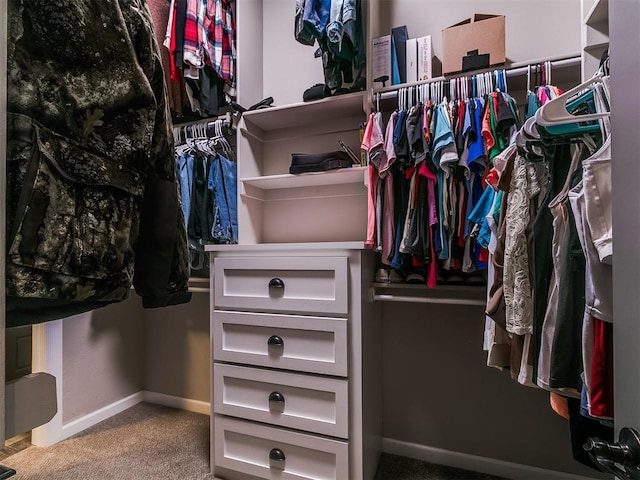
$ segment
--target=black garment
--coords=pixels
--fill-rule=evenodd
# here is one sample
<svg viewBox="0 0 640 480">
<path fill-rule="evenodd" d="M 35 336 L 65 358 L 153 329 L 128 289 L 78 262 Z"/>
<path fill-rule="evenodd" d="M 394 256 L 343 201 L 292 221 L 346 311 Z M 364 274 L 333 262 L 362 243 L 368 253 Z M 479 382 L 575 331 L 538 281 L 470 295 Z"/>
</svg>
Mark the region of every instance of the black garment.
<svg viewBox="0 0 640 480">
<path fill-rule="evenodd" d="M 409 141 L 407 135 L 407 125 L 408 113 L 402 114 L 401 111 L 396 121 L 396 129 L 394 131 L 394 148 L 395 150 L 397 163 L 402 171 L 411 166 L 413 161 L 410 154 Z M 397 140 L 395 133 L 396 130 L 398 131 Z"/>
<path fill-rule="evenodd" d="M 204 245 L 211 242 L 212 238 L 213 219 L 212 200 L 211 192 L 208 188 L 208 178 L 212 160 L 204 153 L 198 152 L 195 157 L 194 162 L 191 204 L 187 228 L 190 267 L 192 276 L 205 277 L 209 275 L 209 263 L 204 249 Z"/>
<path fill-rule="evenodd" d="M 498 92 L 498 110 L 496 114 L 497 121 L 496 126 L 496 132 L 504 141 L 506 146 L 508 143 L 509 132 L 512 126 L 516 125 L 516 119 L 511 109 L 505 99 L 504 94 Z"/>
<path fill-rule="evenodd" d="M 199 115 L 202 117 L 208 117 L 217 116 L 220 108 L 226 105 L 224 90 L 225 83 L 211 67 L 205 65 L 200 71 L 199 80 L 188 78 L 184 79 L 189 87 L 190 87 L 194 97 L 198 99 L 199 107 Z"/>
<path fill-rule="evenodd" d="M 423 112 L 424 106 L 422 103 L 418 103 L 408 114 L 406 120 L 406 134 L 410 155 L 413 165 L 418 166 L 424 161 L 426 160 L 430 152 L 428 143 L 423 131 L 424 125 L 424 117 Z"/>
<path fill-rule="evenodd" d="M 412 255 L 427 265 L 431 262 L 430 237 L 429 232 L 428 209 L 427 178 L 418 174 L 416 177 L 416 202 L 410 224 L 410 231 L 407 243 L 407 247 Z"/>
<path fill-rule="evenodd" d="M 549 383 L 551 388 L 571 388 L 580 391 L 582 384 L 580 375 L 583 370 L 582 363 L 582 329 L 585 307 L 585 275 L 586 261 L 578 235 L 575 221 L 568 197 L 565 206 L 568 213 L 568 227 L 562 243 L 562 249 L 569 253 L 565 259 L 559 285 L 559 297 L 556 324 L 552 348 Z M 573 174 L 571 184 L 573 188 L 582 178 L 582 169 L 578 168 Z"/>
<path fill-rule="evenodd" d="M 187 7 L 187 0 L 176 0 L 175 8 L 176 12 L 174 24 L 175 45 L 174 60 L 175 68 L 182 69 L 184 65 L 184 54 L 183 50 L 184 42 L 184 31 L 186 19 Z"/>
<path fill-rule="evenodd" d="M 532 348 L 534 356 L 533 367 L 533 378 L 534 382 L 537 377 L 538 361 L 540 352 L 542 333 L 547 304 L 548 295 L 553 271 L 553 255 L 552 251 L 553 231 L 553 216 L 549 208 L 549 203 L 562 191 L 571 162 L 571 154 L 568 144 L 556 148 L 554 153 L 549 159 L 550 180 L 545 197 L 539 209 L 534 222 L 533 233 L 533 249 L 534 253 L 532 265 L 533 279 L 533 325 Z"/>
<path fill-rule="evenodd" d="M 601 422 L 595 419 L 583 416 L 580 412 L 580 399 L 572 398 L 567 398 L 568 402 L 569 416 L 569 425 L 571 441 L 572 455 L 575 460 L 595 470 L 600 470 L 583 448 L 589 437 L 596 437 L 602 440 L 610 442 L 614 442 L 614 429 L 601 423 Z"/>
<path fill-rule="evenodd" d="M 194 160 L 194 175 L 192 191 L 191 205 L 187 231 L 189 238 L 194 239 L 203 244 L 209 242 L 211 238 L 211 230 L 213 223 L 213 215 L 211 209 L 211 192 L 208 188 L 208 177 L 211 164 L 211 159 L 206 155 L 199 152 Z"/>
<path fill-rule="evenodd" d="M 406 177 L 404 169 L 396 162 L 391 166 L 391 171 L 393 175 L 394 197 L 394 220 L 395 226 L 394 247 L 390 262 L 391 266 L 403 275 L 407 275 L 410 271 L 411 267 L 411 255 L 406 253 L 401 253 L 399 249 L 402 239 L 404 231 L 404 224 L 408 208 L 409 192 L 409 182 Z"/>
</svg>

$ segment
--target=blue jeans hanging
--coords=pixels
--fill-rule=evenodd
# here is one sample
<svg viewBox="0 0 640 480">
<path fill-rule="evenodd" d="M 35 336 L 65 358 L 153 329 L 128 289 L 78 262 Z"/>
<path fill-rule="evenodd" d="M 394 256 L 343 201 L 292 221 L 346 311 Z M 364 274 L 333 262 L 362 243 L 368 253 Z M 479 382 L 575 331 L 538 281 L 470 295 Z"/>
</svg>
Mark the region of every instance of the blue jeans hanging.
<svg viewBox="0 0 640 480">
<path fill-rule="evenodd" d="M 209 173 L 208 186 L 212 193 L 213 225 L 211 233 L 214 242 L 222 244 L 236 244 L 238 240 L 237 207 L 237 190 L 236 183 L 237 171 L 235 163 L 218 154 L 212 163 Z"/>
</svg>

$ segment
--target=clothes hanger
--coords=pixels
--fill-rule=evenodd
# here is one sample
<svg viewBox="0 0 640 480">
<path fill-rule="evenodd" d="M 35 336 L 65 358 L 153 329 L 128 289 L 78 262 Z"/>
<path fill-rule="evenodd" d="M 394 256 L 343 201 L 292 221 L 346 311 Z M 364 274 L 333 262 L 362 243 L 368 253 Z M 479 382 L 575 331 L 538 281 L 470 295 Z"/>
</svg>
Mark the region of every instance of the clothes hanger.
<svg viewBox="0 0 640 480">
<path fill-rule="evenodd" d="M 552 84 L 551 75 L 551 61 L 547 61 L 547 84 L 550 85 Z"/>
<path fill-rule="evenodd" d="M 568 101 L 572 99 L 576 95 L 582 93 L 585 89 L 593 84 L 602 80 L 602 74 L 596 74 L 588 80 L 578 85 L 552 100 L 549 101 L 538 109 L 535 115 L 536 123 L 541 126 L 548 127 L 567 124 L 574 124 L 577 129 L 581 126 L 574 123 L 577 122 L 587 122 L 597 120 L 610 115 L 610 112 L 606 112 L 577 115 L 572 114 L 568 109 Z M 576 102 L 571 103 L 575 108 Z"/>
</svg>

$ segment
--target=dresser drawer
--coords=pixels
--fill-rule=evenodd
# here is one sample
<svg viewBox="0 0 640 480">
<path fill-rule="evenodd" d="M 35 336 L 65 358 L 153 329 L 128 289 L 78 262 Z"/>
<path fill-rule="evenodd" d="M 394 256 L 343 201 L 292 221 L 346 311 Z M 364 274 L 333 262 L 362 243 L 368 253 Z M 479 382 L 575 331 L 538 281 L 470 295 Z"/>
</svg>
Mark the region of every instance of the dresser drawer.
<svg viewBox="0 0 640 480">
<path fill-rule="evenodd" d="M 336 479 L 343 480 L 348 478 L 348 443 L 346 442 L 313 436 L 216 415 L 214 420 L 215 466 L 224 468 L 266 479 L 290 480 L 311 479 L 321 480 L 328 479 Z"/>
<path fill-rule="evenodd" d="M 348 385 L 346 379 L 331 378 L 221 364 L 214 364 L 214 412 L 272 424 L 337 437 L 348 438 Z"/>
<path fill-rule="evenodd" d="M 213 346 L 213 358 L 217 361 L 230 362 L 300 371 L 342 376 L 347 376 L 347 320 L 324 317 L 309 317 L 241 312 L 214 311 L 211 331 Z"/>
<path fill-rule="evenodd" d="M 315 313 L 321 315 L 346 315 L 348 311 L 348 290 L 347 257 L 260 257 L 244 258 L 224 257 L 214 259 L 214 305 L 216 309 L 251 311 L 265 311 L 295 313 Z"/>
</svg>

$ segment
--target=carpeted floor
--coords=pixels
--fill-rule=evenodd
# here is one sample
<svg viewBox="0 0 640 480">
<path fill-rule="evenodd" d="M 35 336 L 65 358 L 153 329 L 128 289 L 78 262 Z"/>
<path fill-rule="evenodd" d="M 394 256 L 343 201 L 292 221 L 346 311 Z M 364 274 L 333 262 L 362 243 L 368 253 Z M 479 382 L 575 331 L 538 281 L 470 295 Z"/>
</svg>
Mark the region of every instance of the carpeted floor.
<svg viewBox="0 0 640 480">
<path fill-rule="evenodd" d="M 383 454 L 381 458 L 375 480 L 508 480 L 503 478 L 477 472 L 429 463 L 414 459 L 388 454 Z"/>
<path fill-rule="evenodd" d="M 208 480 L 214 478 L 209 473 L 209 416 L 143 402 L 68 439 L 46 448 L 32 446 L 3 460 L 3 464 L 16 470 L 17 474 L 12 479 L 23 480 L 179 480 Z"/>
<path fill-rule="evenodd" d="M 31 446 L 3 460 L 2 464 L 18 471 L 13 479 L 22 480 L 214 480 L 213 476 L 209 474 L 209 416 L 143 402 L 72 437 L 48 448 Z M 383 454 L 375 480 L 493 480 L 497 477 L 427 463 L 393 455 Z"/>
</svg>

